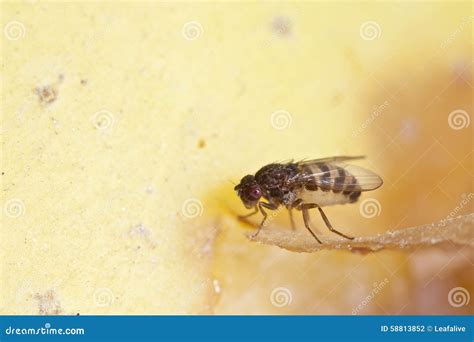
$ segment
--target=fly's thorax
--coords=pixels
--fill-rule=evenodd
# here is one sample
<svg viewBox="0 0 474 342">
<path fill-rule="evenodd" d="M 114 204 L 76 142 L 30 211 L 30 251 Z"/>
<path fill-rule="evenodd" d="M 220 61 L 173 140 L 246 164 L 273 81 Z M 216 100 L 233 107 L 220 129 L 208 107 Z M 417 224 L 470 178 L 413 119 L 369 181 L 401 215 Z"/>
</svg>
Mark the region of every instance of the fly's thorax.
<svg viewBox="0 0 474 342">
<path fill-rule="evenodd" d="M 286 164 L 269 164 L 260 169 L 255 175 L 255 179 L 263 190 L 265 198 L 273 203 L 285 204 L 291 197 L 291 193 L 294 187 L 293 181 L 297 176 L 299 171 L 297 165 L 292 163 Z"/>
</svg>

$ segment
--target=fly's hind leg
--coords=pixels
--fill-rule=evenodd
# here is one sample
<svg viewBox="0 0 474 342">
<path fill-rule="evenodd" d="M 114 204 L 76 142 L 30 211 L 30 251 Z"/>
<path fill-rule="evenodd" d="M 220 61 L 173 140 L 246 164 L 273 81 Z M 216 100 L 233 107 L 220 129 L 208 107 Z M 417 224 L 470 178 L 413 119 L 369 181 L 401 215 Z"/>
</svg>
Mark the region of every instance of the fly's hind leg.
<svg viewBox="0 0 474 342">
<path fill-rule="evenodd" d="M 293 203 L 293 207 L 297 209 L 298 210 L 302 211 L 303 217 L 303 219 L 305 226 L 318 243 L 322 244 L 321 240 L 320 240 L 312 230 L 310 226 L 309 213 L 308 209 L 314 208 L 317 206 L 316 205 L 312 203 L 305 203 L 300 199 L 298 200 L 297 200 Z"/>
<path fill-rule="evenodd" d="M 330 231 L 335 233 L 345 238 L 352 240 L 355 238 L 353 237 L 351 237 L 344 234 L 333 228 L 324 212 L 323 211 L 321 207 L 315 204 L 315 205 L 318 209 L 327 227 Z"/>
<path fill-rule="evenodd" d="M 258 208 L 264 217 L 256 233 L 255 233 L 250 237 L 254 238 L 257 236 L 267 221 L 268 215 L 263 208 L 265 208 L 271 210 L 275 210 L 278 208 L 277 207 L 269 203 L 263 202 L 259 202 L 258 204 Z"/>
</svg>

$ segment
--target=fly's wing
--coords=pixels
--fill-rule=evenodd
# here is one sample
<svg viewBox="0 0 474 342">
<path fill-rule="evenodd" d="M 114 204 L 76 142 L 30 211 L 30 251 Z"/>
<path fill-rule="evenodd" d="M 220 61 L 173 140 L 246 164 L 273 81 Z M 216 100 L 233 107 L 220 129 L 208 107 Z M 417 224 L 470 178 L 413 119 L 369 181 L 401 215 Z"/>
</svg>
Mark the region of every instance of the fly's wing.
<svg viewBox="0 0 474 342">
<path fill-rule="evenodd" d="M 299 181 L 304 183 L 306 188 L 316 190 L 320 188 L 324 191 L 332 190 L 335 192 L 344 192 L 348 193 L 354 191 L 368 191 L 376 189 L 383 184 L 382 179 L 375 173 L 359 166 L 342 163 L 340 160 L 328 162 L 322 162 L 319 160 L 297 163 L 300 168 L 300 176 Z"/>
<path fill-rule="evenodd" d="M 300 165 L 312 164 L 319 163 L 337 163 L 344 162 L 350 160 L 364 159 L 366 157 L 364 156 L 335 156 L 333 157 L 329 157 L 316 159 L 310 160 L 304 160 L 297 163 Z"/>
</svg>

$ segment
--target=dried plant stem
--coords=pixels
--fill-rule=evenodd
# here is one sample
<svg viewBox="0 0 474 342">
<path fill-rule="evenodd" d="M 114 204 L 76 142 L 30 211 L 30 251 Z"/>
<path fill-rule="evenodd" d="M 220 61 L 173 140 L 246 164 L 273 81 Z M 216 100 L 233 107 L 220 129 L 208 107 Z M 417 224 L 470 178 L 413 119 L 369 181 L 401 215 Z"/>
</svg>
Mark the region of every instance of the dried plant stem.
<svg viewBox="0 0 474 342">
<path fill-rule="evenodd" d="M 252 239 L 249 233 L 249 239 L 265 244 L 277 246 L 291 251 L 300 252 L 315 252 L 324 249 L 338 249 L 361 252 L 369 252 L 378 251 L 384 249 L 405 249 L 438 245 L 465 246 L 469 246 L 474 247 L 474 213 L 455 218 L 443 220 L 439 222 L 404 229 L 372 236 L 360 237 L 353 240 L 348 240 L 341 238 L 325 237 L 322 244 L 320 244 L 304 231 L 300 231 L 296 232 L 286 229 L 285 230 L 274 227 L 263 229 L 257 237 Z"/>
</svg>

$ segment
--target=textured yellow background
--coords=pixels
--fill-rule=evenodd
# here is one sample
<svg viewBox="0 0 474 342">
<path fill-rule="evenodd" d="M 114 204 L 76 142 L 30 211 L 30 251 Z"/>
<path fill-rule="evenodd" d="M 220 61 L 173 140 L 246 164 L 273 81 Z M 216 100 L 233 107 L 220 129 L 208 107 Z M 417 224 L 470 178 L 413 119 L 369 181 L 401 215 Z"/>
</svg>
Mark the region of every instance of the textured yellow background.
<svg viewBox="0 0 474 342">
<path fill-rule="evenodd" d="M 341 154 L 368 154 L 368 159 L 362 163 L 380 173 L 386 181 L 383 189 L 366 196 L 378 199 L 383 210 L 373 220 L 360 216 L 358 205 L 327 209 L 333 224 L 356 236 L 444 219 L 459 203 L 463 193 L 472 191 L 472 125 L 455 131 L 448 124 L 448 114 L 457 108 L 472 113 L 472 9 L 470 3 L 443 4 L 241 3 L 54 3 L 32 2 L 2 2 L 2 202 L 0 314 L 105 314 L 240 313 L 350 313 L 372 289 L 374 284 L 389 278 L 389 284 L 364 309 L 363 313 L 397 313 L 404 309 L 413 294 L 415 279 L 406 253 L 390 252 L 363 256 L 340 252 L 299 255 L 246 241 L 244 226 L 236 222 L 234 212 L 245 211 L 232 191 L 232 183 L 271 161 L 320 157 Z M 281 287 L 291 291 L 291 304 L 280 307 L 271 300 L 272 291 Z M 385 100 L 389 105 L 361 133 L 354 133 Z M 440 307 L 419 309 L 423 312 L 447 312 L 444 291 Z M 470 287 L 459 277 L 448 284 Z M 374 22 L 368 32 L 360 31 L 366 22 Z M 283 121 L 270 120 L 283 112 Z M 459 212 L 472 212 L 472 203 Z M 315 215 L 314 225 L 323 224 Z"/>
</svg>

